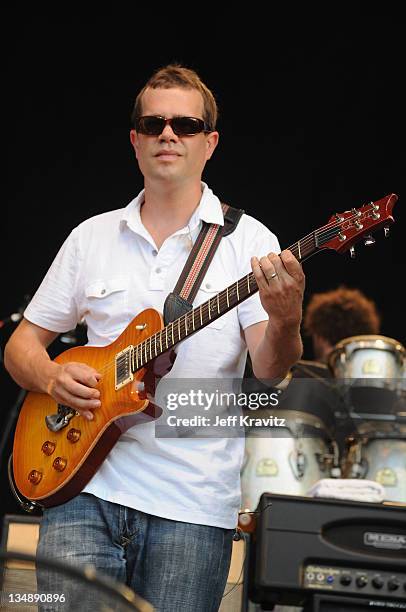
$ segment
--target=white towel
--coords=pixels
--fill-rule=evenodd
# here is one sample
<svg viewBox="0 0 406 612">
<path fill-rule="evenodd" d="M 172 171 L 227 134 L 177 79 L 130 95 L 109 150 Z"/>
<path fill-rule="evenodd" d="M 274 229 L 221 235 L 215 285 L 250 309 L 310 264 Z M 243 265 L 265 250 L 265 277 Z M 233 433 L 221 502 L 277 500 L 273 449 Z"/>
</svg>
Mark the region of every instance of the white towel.
<svg viewBox="0 0 406 612">
<path fill-rule="evenodd" d="M 384 501 L 386 494 L 385 488 L 379 483 L 375 481 L 362 479 L 338 479 L 326 478 L 318 481 L 309 489 L 308 494 L 313 497 L 320 497 L 358 501 L 377 503 Z"/>
</svg>

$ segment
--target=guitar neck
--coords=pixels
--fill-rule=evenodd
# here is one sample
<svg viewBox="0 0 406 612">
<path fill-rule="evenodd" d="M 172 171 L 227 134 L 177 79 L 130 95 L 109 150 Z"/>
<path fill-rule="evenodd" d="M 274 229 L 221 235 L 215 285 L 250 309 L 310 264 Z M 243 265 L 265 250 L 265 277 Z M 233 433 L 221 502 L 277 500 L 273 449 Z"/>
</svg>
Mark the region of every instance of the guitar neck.
<svg viewBox="0 0 406 612">
<path fill-rule="evenodd" d="M 258 291 L 258 286 L 254 276 L 251 272 L 220 292 L 214 297 L 201 304 L 167 325 L 161 330 L 134 347 L 132 363 L 133 372 L 146 365 L 161 354 L 174 347 L 180 342 L 211 323 Z M 288 248 L 301 263 L 321 249 L 323 244 L 339 233 L 338 224 L 330 224 L 317 230 L 292 245 Z"/>
</svg>

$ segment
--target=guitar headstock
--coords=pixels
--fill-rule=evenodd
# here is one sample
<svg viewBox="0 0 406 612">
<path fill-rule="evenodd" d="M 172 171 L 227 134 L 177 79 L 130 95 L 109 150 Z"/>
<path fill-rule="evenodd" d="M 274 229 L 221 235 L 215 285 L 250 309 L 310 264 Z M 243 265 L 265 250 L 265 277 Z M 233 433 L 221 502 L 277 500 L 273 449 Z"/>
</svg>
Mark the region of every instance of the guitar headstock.
<svg viewBox="0 0 406 612">
<path fill-rule="evenodd" d="M 333 249 L 340 253 L 350 249 L 353 254 L 353 245 L 364 238 L 366 245 L 373 244 L 374 240 L 372 233 L 384 226 L 386 236 L 389 230 L 389 225 L 394 222 L 392 211 L 394 205 L 398 199 L 397 194 L 391 194 L 375 202 L 371 202 L 357 209 L 336 214 L 331 217 L 328 224 L 316 231 L 316 243 L 318 248 L 324 248 Z"/>
</svg>

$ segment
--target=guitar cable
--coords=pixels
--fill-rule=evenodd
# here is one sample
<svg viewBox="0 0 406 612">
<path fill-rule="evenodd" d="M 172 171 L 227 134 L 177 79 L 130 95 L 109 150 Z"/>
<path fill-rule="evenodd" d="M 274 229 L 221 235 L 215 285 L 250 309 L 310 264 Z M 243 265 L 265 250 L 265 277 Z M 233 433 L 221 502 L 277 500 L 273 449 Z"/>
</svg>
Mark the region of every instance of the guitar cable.
<svg viewBox="0 0 406 612">
<path fill-rule="evenodd" d="M 237 526 L 234 531 L 233 537 L 233 541 L 240 541 L 242 538 L 244 541 L 244 557 L 242 563 L 240 572 L 238 578 L 236 582 L 227 592 L 223 594 L 222 599 L 223 599 L 235 590 L 236 588 L 244 583 L 244 580 L 240 581 L 245 567 L 247 555 L 248 542 L 249 534 L 245 532 L 239 527 Z M 237 516 L 245 515 L 249 515 L 253 516 L 262 514 L 266 510 L 272 506 L 272 503 L 268 503 L 262 510 L 250 511 L 240 511 Z"/>
</svg>

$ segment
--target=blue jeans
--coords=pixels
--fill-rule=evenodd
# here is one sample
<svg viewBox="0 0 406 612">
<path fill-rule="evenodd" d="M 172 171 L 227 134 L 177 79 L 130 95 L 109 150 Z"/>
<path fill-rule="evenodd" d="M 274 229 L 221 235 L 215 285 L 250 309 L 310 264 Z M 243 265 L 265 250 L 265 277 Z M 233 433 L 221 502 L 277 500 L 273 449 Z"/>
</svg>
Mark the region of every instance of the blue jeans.
<svg viewBox="0 0 406 612">
<path fill-rule="evenodd" d="M 79 567 L 85 564 L 93 564 L 97 571 L 127 585 L 137 594 L 153 605 L 158 612 L 216 612 L 220 604 L 227 578 L 231 555 L 233 530 L 164 519 L 100 499 L 90 494 L 83 493 L 64 504 L 43 510 L 37 554 L 49 558 L 56 558 Z M 91 612 L 102 609 L 97 589 L 85 592 L 82 587 L 60 573 L 47 571 L 37 567 L 38 593 L 64 593 L 67 602 L 63 605 L 44 605 L 40 610 L 53 611 L 84 610 Z"/>
</svg>

